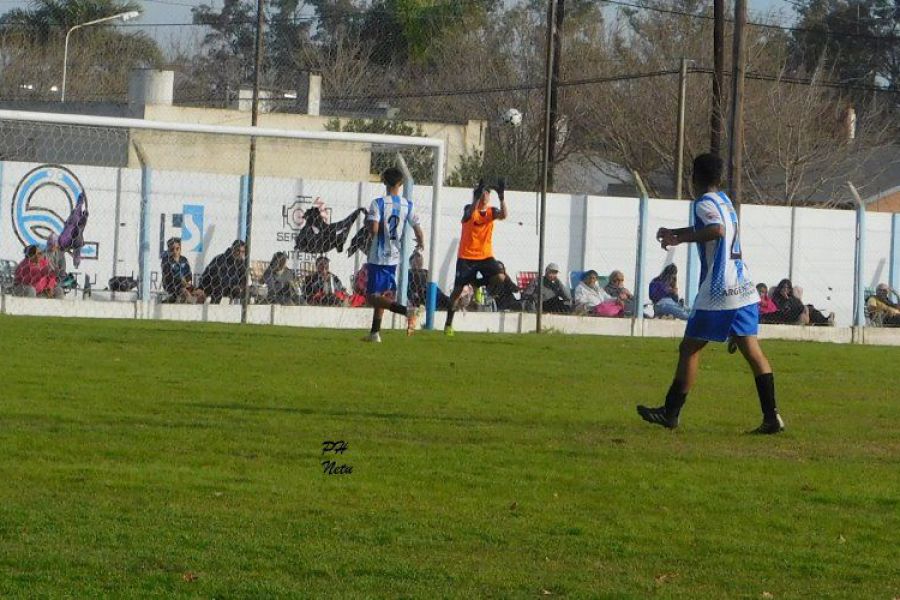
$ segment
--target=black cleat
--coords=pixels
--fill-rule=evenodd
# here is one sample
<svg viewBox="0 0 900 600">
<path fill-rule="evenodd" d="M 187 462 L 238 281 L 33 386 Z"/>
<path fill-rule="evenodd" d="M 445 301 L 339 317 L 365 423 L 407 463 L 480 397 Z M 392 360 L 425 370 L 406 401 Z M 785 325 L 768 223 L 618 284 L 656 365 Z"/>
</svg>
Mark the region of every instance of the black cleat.
<svg viewBox="0 0 900 600">
<path fill-rule="evenodd" d="M 673 418 L 669 418 L 666 413 L 665 407 L 650 408 L 642 405 L 637 405 L 637 411 L 641 418 L 649 423 L 660 425 L 669 429 L 674 429 L 678 427 L 679 422 L 677 416 Z"/>
<path fill-rule="evenodd" d="M 780 415 L 776 414 L 775 420 L 764 420 L 760 426 L 748 433 L 753 434 L 775 434 L 783 432 L 785 427 L 782 419 Z"/>
</svg>

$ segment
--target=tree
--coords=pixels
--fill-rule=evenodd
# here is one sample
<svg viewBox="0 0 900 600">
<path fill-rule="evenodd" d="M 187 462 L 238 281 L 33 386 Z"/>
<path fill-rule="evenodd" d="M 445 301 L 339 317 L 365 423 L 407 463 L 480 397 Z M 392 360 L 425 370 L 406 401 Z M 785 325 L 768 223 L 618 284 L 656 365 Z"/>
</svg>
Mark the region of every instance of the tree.
<svg viewBox="0 0 900 600">
<path fill-rule="evenodd" d="M 350 132 L 422 137 L 426 136 L 420 125 L 413 126 L 401 120 L 375 119 L 351 119 L 342 123 L 339 119 L 335 118 L 326 123 L 326 130 Z M 409 148 L 398 151 L 403 155 L 413 179 L 417 182 L 430 184 L 432 177 L 432 150 L 428 148 Z M 373 149 L 371 153 L 371 160 L 370 173 L 379 174 L 389 167 L 395 166 L 397 150 L 380 151 Z"/>
<path fill-rule="evenodd" d="M 900 2 L 896 0 L 804 0 L 798 11 L 801 17 L 798 30 L 794 32 L 792 43 L 793 62 L 796 67 L 812 72 L 821 65 L 833 72 L 841 82 L 869 85 L 885 83 L 893 89 L 900 89 Z"/>
<path fill-rule="evenodd" d="M 30 98 L 58 98 L 58 92 L 51 89 L 60 85 L 65 35 L 73 26 L 93 20 L 138 9 L 137 3 L 112 0 L 35 0 L 30 8 L 12 10 L 0 17 L 2 32 L 0 47 L 3 68 L 0 77 L 0 87 L 7 98 L 12 97 L 24 86 L 28 86 Z M 76 33 L 79 39 L 70 46 L 68 93 L 75 99 L 106 100 L 121 99 L 126 93 L 128 72 L 135 67 L 156 66 L 162 62 L 162 54 L 156 43 L 143 32 L 124 32 L 105 22 Z"/>
</svg>

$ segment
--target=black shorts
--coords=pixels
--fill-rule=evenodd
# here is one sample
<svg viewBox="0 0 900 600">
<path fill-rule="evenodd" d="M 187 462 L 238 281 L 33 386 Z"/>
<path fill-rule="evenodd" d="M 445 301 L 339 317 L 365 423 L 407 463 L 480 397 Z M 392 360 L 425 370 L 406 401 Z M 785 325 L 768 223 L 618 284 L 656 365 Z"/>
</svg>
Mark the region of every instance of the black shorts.
<svg viewBox="0 0 900 600">
<path fill-rule="evenodd" d="M 473 260 L 458 258 L 456 265 L 456 271 L 454 287 L 458 288 L 475 282 L 480 274 L 482 279 L 488 280 L 501 273 L 502 269 L 499 263 L 494 257 L 478 260 Z"/>
</svg>

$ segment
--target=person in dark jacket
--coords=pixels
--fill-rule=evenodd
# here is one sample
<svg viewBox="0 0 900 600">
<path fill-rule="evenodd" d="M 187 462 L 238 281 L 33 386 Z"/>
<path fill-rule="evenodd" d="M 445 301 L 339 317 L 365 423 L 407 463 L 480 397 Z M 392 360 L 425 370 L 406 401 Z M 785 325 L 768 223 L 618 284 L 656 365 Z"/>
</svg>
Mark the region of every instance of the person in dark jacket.
<svg viewBox="0 0 900 600">
<path fill-rule="evenodd" d="M 161 264 L 163 289 L 167 294 L 167 301 L 176 303 L 201 304 L 206 300 L 203 290 L 193 286 L 193 275 L 188 260 L 181 253 L 181 238 L 170 238 L 167 242 L 167 251 L 163 255 Z"/>
<path fill-rule="evenodd" d="M 242 240 L 235 240 L 227 251 L 215 257 L 205 269 L 201 278 L 200 287 L 213 303 L 220 303 L 223 297 L 236 298 L 242 298 L 246 279 L 245 253 L 246 245 Z"/>
<path fill-rule="evenodd" d="M 803 303 L 794 293 L 792 282 L 788 279 L 783 279 L 778 284 L 772 294 L 772 299 L 778 311 L 766 315 L 760 319 L 760 323 L 779 324 L 792 324 L 804 325 L 809 323 L 809 317 L 808 310 Z"/>
<path fill-rule="evenodd" d="M 414 252 L 410 258 L 410 267 L 408 273 L 409 280 L 407 293 L 409 306 L 425 306 L 427 300 L 428 270 L 424 268 L 424 258 L 422 254 L 418 252 Z M 443 291 L 438 288 L 436 306 L 437 310 L 447 310 L 450 305 L 450 298 Z"/>
<path fill-rule="evenodd" d="M 572 309 L 572 300 L 571 293 L 558 277 L 559 269 L 557 263 L 549 263 L 545 269 L 545 275 L 540 281 L 540 291 L 538 291 L 538 280 L 533 281 L 523 294 L 523 298 L 527 299 L 531 305 L 535 305 L 539 297 L 542 302 L 542 311 L 549 313 L 570 313 Z"/>
<path fill-rule="evenodd" d="M 305 278 L 303 284 L 303 290 L 306 302 L 310 305 L 327 306 L 343 306 L 349 303 L 349 296 L 339 278 L 330 271 L 330 260 L 324 256 L 320 256 L 315 260 L 316 271 Z"/>
</svg>

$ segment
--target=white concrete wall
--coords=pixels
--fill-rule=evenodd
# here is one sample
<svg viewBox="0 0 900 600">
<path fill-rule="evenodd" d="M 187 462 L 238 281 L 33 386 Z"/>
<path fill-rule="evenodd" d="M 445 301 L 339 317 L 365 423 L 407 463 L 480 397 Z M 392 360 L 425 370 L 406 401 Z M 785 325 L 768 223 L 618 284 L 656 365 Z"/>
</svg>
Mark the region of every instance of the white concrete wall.
<svg viewBox="0 0 900 600">
<path fill-rule="evenodd" d="M 238 176 L 153 170 L 150 185 L 150 261 L 157 284 L 161 241 L 173 236 L 194 237 L 182 247 L 197 274 L 237 237 L 242 185 Z M 592 268 L 605 275 L 615 268 L 624 271 L 628 286 L 634 287 L 638 209 L 637 199 L 550 194 L 547 201 L 546 262 L 558 262 L 568 282 L 568 271 Z M 80 283 L 87 274 L 99 290 L 106 287 L 109 276 L 137 274 L 142 174 L 139 170 L 73 166 L 69 168 L 88 192 L 90 216 L 86 239 L 100 244 L 97 258 L 85 260 L 78 269 Z M 796 209 L 793 281 L 804 289 L 804 300 L 828 311 L 835 311 L 839 326 L 852 324 L 855 216 L 852 211 Z M 382 193 L 381 186 L 367 182 L 261 178 L 257 179 L 252 225 L 252 260 L 268 261 L 276 251 L 291 252 L 293 231 L 286 215 L 298 201 L 302 210 L 318 202 L 338 220 Z M 791 208 L 747 205 L 742 210 L 742 246 L 754 280 L 774 286 L 781 278 L 790 276 Z M 508 192 L 510 218 L 495 225 L 494 246 L 496 257 L 505 263 L 510 274 L 536 270 L 538 250 L 538 197 L 534 193 Z M 445 291 L 452 285 L 463 206 L 472 200 L 470 189 L 447 188 L 443 189 L 437 277 Z M 0 162 L 0 258 L 20 260 L 23 246 L 14 231 L 13 220 L 23 218 L 11 205 L 19 184 L 39 164 Z M 865 277 L 867 288 L 887 278 L 890 249 L 890 214 L 868 214 Z M 676 227 L 688 224 L 689 203 L 669 200 L 650 200 L 648 222 L 650 235 L 660 226 Z M 647 275 L 652 278 L 669 261 L 679 265 L 681 292 L 687 292 L 686 273 L 687 248 L 682 246 L 664 253 L 652 239 L 648 242 Z M 61 189 L 47 185 L 31 196 L 31 214 L 54 214 L 59 225 L 68 213 L 70 203 Z M 331 251 L 332 269 L 349 287 L 352 275 L 364 258 Z M 431 188 L 416 184 L 413 197 L 426 234 L 431 235 Z M 183 226 L 173 226 L 173 218 L 192 207 L 201 207 L 202 224 L 187 217 Z M 293 268 L 306 269 L 314 257 L 300 255 L 292 259 Z M 37 238 L 45 238 L 50 228 L 32 227 Z M 113 252 L 116 230 L 119 236 L 117 256 Z"/>
<path fill-rule="evenodd" d="M 133 301 L 107 302 L 69 298 L 62 300 L 21 298 L 5 295 L 0 297 L 0 315 L 123 319 L 146 319 L 197 322 L 240 323 L 240 305 L 194 305 L 148 304 Z M 292 307 L 272 305 L 254 305 L 249 307 L 248 322 L 253 324 L 316 328 L 367 330 L 371 321 L 371 311 L 367 309 L 320 307 Z M 629 319 L 545 315 L 544 325 L 549 332 L 564 334 L 673 338 L 680 338 L 684 332 L 684 322 L 675 320 Z M 849 327 L 812 327 L 763 325 L 759 331 L 762 339 L 900 346 L 900 328 L 866 328 L 858 332 Z M 535 331 L 535 315 L 527 313 L 460 312 L 454 320 L 454 328 L 461 332 L 508 333 L 530 333 Z M 387 318 L 382 328 L 405 330 L 405 318 Z"/>
</svg>

